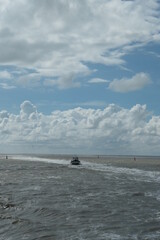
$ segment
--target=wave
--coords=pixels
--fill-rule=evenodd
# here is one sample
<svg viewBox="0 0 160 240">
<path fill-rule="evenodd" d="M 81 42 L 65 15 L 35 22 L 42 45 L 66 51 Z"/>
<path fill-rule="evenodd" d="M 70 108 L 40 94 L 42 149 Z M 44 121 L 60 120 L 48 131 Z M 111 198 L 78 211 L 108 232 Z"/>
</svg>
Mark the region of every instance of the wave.
<svg viewBox="0 0 160 240">
<path fill-rule="evenodd" d="M 34 156 L 18 155 L 13 155 L 9 158 L 12 159 L 26 161 L 44 162 L 49 163 L 62 165 L 67 166 L 71 168 L 82 169 L 86 169 L 96 171 L 106 172 L 108 177 L 111 175 L 113 177 L 126 176 L 133 180 L 137 181 L 154 182 L 152 181 L 160 183 L 160 172 L 156 171 L 143 170 L 141 169 L 120 167 L 118 166 L 111 166 L 111 162 L 108 166 L 108 164 L 97 163 L 89 162 L 83 160 L 82 163 L 82 165 L 78 166 L 76 166 L 70 165 L 70 160 L 64 159 L 53 159 L 38 157 Z"/>
</svg>

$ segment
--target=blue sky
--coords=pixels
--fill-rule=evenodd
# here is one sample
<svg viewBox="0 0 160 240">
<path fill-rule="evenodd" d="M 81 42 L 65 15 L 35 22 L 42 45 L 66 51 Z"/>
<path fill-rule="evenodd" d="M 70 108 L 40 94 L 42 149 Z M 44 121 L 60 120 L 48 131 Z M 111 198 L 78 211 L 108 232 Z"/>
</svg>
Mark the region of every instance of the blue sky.
<svg viewBox="0 0 160 240">
<path fill-rule="evenodd" d="M 0 0 L 0 105 L 0 130 L 1 152 L 12 152 L 19 153 L 28 152 L 57 153 L 106 154 L 127 154 L 160 155 L 159 145 L 160 141 L 160 110 L 159 106 L 160 96 L 160 0 L 135 0 L 131 1 L 119 0 L 84 0 L 80 1 L 70 0 L 46 0 L 22 1 Z"/>
</svg>

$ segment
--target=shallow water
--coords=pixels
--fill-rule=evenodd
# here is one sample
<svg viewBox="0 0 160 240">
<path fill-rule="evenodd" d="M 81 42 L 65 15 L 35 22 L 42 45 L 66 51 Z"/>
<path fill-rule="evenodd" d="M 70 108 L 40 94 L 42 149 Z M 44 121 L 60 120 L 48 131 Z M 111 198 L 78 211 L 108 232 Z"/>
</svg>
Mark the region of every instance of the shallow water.
<svg viewBox="0 0 160 240">
<path fill-rule="evenodd" d="M 60 239 L 67 240 L 81 240 L 86 239 L 105 240 L 109 239 L 116 240 L 137 240 L 160 240 L 160 171 L 148 171 L 136 169 L 121 168 L 104 164 L 90 163 L 83 161 L 81 166 L 71 166 L 69 160 L 56 160 L 19 156 L 19 160 L 0 160 L 0 224 L 0 240 L 16 240 L 22 239 L 33 240 L 37 239 L 50 240 Z"/>
</svg>

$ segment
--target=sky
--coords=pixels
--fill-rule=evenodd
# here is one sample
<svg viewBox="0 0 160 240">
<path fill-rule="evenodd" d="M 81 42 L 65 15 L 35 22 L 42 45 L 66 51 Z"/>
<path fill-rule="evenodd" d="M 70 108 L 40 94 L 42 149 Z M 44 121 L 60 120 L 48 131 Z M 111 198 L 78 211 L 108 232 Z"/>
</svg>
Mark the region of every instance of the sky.
<svg viewBox="0 0 160 240">
<path fill-rule="evenodd" d="M 160 26 L 160 0 L 51 0 L 0 0 L 0 153 L 42 153 L 116 155 L 160 155 Z"/>
</svg>

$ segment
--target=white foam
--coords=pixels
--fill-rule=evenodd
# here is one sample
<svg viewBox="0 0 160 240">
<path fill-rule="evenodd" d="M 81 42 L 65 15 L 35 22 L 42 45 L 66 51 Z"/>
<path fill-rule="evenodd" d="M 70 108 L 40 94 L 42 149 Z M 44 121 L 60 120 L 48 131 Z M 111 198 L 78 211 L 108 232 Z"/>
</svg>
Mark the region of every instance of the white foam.
<svg viewBox="0 0 160 240">
<path fill-rule="evenodd" d="M 131 168 L 133 169 L 128 168 L 124 168 L 113 166 L 112 166 L 105 164 L 99 164 L 95 163 L 83 162 L 82 166 L 85 168 L 89 169 L 94 170 L 105 172 L 110 175 L 111 174 L 116 176 L 114 177 L 118 177 L 120 175 L 125 174 L 132 179 L 136 181 L 137 179 L 137 181 L 154 182 L 152 181 L 160 183 L 160 172 L 156 171 L 148 171 L 139 169 Z"/>
<path fill-rule="evenodd" d="M 55 159 L 43 158 L 34 156 L 20 155 L 13 155 L 9 157 L 10 159 L 23 160 L 39 162 L 43 162 L 57 164 L 64 165 L 68 166 L 72 168 L 84 169 L 90 169 L 90 170 L 106 172 L 108 177 L 111 175 L 113 175 L 111 176 L 117 178 L 121 175 L 126 175 L 131 179 L 136 180 L 134 181 L 156 182 L 160 183 L 160 172 L 156 171 L 147 171 L 133 168 L 131 169 L 127 168 L 123 168 L 114 166 L 111 166 L 106 164 L 94 163 L 82 161 L 82 165 L 78 166 L 79 167 L 70 165 L 70 160 L 62 159 Z"/>
<path fill-rule="evenodd" d="M 67 165 L 70 163 L 68 160 L 64 159 L 53 159 L 45 158 L 37 157 L 22 155 L 14 155 L 10 156 L 10 159 L 12 159 L 26 161 L 42 162 L 52 163 L 56 164 Z"/>
<path fill-rule="evenodd" d="M 102 235 L 101 234 L 101 239 L 111 240 L 109 239 L 114 240 L 124 240 L 129 238 L 127 237 L 121 236 L 117 234 L 111 233 L 106 233 Z"/>
<path fill-rule="evenodd" d="M 152 192 L 148 192 L 147 191 L 146 196 L 154 198 L 159 201 L 160 201 L 160 191 L 159 190 L 157 191 Z M 159 213 L 159 220 L 160 218 L 160 211 Z"/>
</svg>

